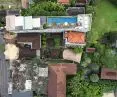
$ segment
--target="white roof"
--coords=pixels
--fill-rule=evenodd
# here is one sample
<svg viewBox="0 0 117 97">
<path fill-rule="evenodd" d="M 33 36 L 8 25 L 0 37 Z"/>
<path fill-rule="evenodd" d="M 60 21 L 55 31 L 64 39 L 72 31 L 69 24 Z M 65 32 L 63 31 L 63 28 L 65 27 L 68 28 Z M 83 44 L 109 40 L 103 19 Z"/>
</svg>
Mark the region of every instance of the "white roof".
<svg viewBox="0 0 117 97">
<path fill-rule="evenodd" d="M 32 27 L 32 16 L 27 16 L 25 17 L 24 18 L 24 29 L 32 29 L 33 25 Z"/>
<path fill-rule="evenodd" d="M 92 15 L 90 14 L 79 14 L 78 17 L 78 23 L 80 23 L 82 25 L 77 27 L 79 30 L 79 31 L 83 32 L 87 32 L 91 30 L 92 19 Z"/>
<path fill-rule="evenodd" d="M 15 26 L 23 26 L 24 28 L 24 17 L 22 16 L 17 16 L 19 17 L 15 17 Z"/>
<path fill-rule="evenodd" d="M 115 97 L 114 94 L 114 92 L 110 92 L 112 93 L 103 93 L 103 97 Z"/>
<path fill-rule="evenodd" d="M 26 17 L 22 16 L 8 15 L 10 16 L 6 16 L 6 29 L 10 31 L 11 30 L 16 30 L 15 27 L 21 26 L 24 28 L 21 30 L 30 30 L 34 28 L 39 28 L 41 26 L 40 22 L 40 18 L 32 18 L 32 16 L 24 16 Z"/>
<path fill-rule="evenodd" d="M 32 88 L 32 81 L 30 80 L 26 80 L 25 85 L 25 89 L 27 90 L 31 90 Z"/>
<path fill-rule="evenodd" d="M 48 67 L 44 68 L 39 67 L 39 76 L 42 77 L 48 77 Z"/>
<path fill-rule="evenodd" d="M 9 16 L 6 16 L 6 29 L 9 30 L 15 30 L 15 16 L 13 15 Z"/>
<path fill-rule="evenodd" d="M 41 26 L 40 22 L 40 18 L 33 18 L 32 20 L 32 24 L 33 28 L 39 28 Z"/>
</svg>

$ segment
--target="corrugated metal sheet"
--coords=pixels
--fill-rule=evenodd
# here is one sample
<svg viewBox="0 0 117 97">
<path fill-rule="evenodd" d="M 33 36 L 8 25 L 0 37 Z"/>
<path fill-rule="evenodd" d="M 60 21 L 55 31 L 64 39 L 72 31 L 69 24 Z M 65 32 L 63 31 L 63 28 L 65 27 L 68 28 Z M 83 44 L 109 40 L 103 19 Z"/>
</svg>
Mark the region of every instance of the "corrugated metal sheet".
<svg viewBox="0 0 117 97">
<path fill-rule="evenodd" d="M 9 16 L 6 16 L 6 29 L 9 30 L 15 30 L 15 16 L 13 15 Z"/>
<path fill-rule="evenodd" d="M 32 16 L 27 16 L 25 17 L 24 18 L 24 29 L 32 29 Z"/>
<path fill-rule="evenodd" d="M 22 16 L 17 16 L 19 17 L 15 17 L 15 26 L 20 26 L 21 28 L 21 25 L 24 30 L 24 17 Z"/>
<path fill-rule="evenodd" d="M 33 18 L 32 20 L 32 24 L 33 28 L 40 28 L 41 24 L 40 26 L 40 18 Z"/>
</svg>

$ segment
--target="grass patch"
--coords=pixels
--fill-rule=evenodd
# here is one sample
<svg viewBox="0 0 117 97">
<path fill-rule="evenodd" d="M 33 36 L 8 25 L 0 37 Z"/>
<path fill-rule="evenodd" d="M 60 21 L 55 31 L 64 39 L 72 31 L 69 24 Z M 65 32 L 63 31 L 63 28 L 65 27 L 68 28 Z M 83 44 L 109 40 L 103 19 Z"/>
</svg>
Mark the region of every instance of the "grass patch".
<svg viewBox="0 0 117 97">
<path fill-rule="evenodd" d="M 117 15 L 117 8 L 112 2 L 111 4 L 111 0 L 99 0 L 95 8 L 95 14 L 92 26 L 92 28 L 91 32 L 88 33 L 88 41 L 92 43 L 96 43 L 99 38 L 106 32 L 115 31 L 117 31 L 117 17 L 116 19 Z"/>
</svg>

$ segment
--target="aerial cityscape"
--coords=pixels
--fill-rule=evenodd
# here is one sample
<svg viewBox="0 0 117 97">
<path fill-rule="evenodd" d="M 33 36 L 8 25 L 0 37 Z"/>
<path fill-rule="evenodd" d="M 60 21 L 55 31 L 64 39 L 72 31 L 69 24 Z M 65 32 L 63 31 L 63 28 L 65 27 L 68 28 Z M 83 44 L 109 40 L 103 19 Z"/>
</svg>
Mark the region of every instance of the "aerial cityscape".
<svg viewBox="0 0 117 97">
<path fill-rule="evenodd" d="M 0 97 L 117 97 L 117 0 L 0 0 Z"/>
</svg>

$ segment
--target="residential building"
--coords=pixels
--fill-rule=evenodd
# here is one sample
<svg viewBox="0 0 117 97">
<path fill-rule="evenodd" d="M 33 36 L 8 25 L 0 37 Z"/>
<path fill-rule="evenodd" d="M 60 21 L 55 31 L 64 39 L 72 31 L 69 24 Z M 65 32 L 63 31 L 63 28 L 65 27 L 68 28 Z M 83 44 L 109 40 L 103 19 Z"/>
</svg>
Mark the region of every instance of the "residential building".
<svg viewBox="0 0 117 97">
<path fill-rule="evenodd" d="M 25 57 L 33 57 L 40 56 L 41 41 L 41 37 L 40 34 L 36 33 L 19 33 L 18 35 L 17 33 L 16 41 L 17 39 L 17 43 L 20 48 L 20 54 L 19 52 L 20 55 L 19 56 L 20 58 Z"/>
<path fill-rule="evenodd" d="M 48 97 L 66 97 L 66 76 L 69 75 L 75 75 L 77 71 L 77 67 L 76 64 L 74 64 L 70 63 L 72 64 L 68 63 L 70 64 L 62 63 L 60 64 L 54 64 L 49 66 L 49 74 L 48 78 L 49 76 L 48 85 Z"/>
<path fill-rule="evenodd" d="M 101 68 L 101 79 L 112 80 L 117 80 L 117 70 L 106 68 Z"/>
<path fill-rule="evenodd" d="M 65 46 L 82 46 L 86 45 L 85 33 L 81 32 L 80 32 L 68 31 L 70 32 L 65 32 L 64 35 L 65 42 Z"/>
<path fill-rule="evenodd" d="M 85 6 L 88 2 L 88 0 L 76 0 L 76 6 L 79 7 L 85 7 Z"/>
<path fill-rule="evenodd" d="M 65 5 L 69 4 L 70 2 L 70 0 L 58 0 L 58 3 Z"/>
<path fill-rule="evenodd" d="M 6 29 L 9 31 L 15 31 L 15 33 L 31 33 L 33 32 L 40 33 L 44 32 L 49 33 L 58 32 L 62 33 L 60 32 L 70 31 L 74 31 L 87 32 L 91 30 L 92 16 L 91 14 L 80 14 L 77 16 L 62 16 L 46 17 L 39 17 L 25 16 L 27 17 L 19 16 L 7 16 L 6 19 Z M 45 29 L 43 27 L 43 25 L 46 24 L 49 26 Z"/>
<path fill-rule="evenodd" d="M 66 11 L 69 16 L 77 16 L 79 14 L 85 14 L 85 7 L 69 7 Z"/>
</svg>

